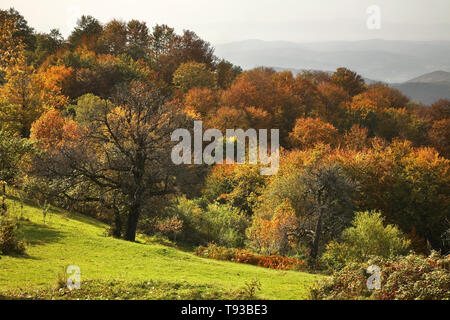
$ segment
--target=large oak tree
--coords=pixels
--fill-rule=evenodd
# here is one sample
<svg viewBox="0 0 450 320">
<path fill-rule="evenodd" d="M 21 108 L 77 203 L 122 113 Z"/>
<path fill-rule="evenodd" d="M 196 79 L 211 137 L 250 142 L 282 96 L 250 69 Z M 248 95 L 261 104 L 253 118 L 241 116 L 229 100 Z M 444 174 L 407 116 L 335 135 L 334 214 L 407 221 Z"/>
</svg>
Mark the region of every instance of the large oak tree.
<svg viewBox="0 0 450 320">
<path fill-rule="evenodd" d="M 166 195 L 176 190 L 175 184 L 177 175 L 185 170 L 172 164 L 170 155 L 172 147 L 171 134 L 175 129 L 186 126 L 185 122 L 186 118 L 179 104 L 171 101 L 154 85 L 133 82 L 129 85 L 119 87 L 110 102 L 106 101 L 100 112 L 93 113 L 92 117 L 87 125 L 78 129 L 76 134 L 61 134 L 62 139 L 66 140 L 54 145 L 54 149 L 47 152 L 38 159 L 40 174 L 50 179 L 59 179 L 72 188 L 77 184 L 87 183 L 99 191 L 79 200 L 105 202 L 114 199 L 114 209 L 121 208 L 119 214 L 125 216 L 126 222 L 124 238 L 130 241 L 135 240 L 139 218 L 144 211 L 151 211 L 155 208 L 149 207 L 153 198 Z M 64 196 L 73 197 L 67 189 L 61 189 L 60 193 L 67 192 Z M 117 199 L 122 199 L 122 203 L 117 205 Z"/>
</svg>

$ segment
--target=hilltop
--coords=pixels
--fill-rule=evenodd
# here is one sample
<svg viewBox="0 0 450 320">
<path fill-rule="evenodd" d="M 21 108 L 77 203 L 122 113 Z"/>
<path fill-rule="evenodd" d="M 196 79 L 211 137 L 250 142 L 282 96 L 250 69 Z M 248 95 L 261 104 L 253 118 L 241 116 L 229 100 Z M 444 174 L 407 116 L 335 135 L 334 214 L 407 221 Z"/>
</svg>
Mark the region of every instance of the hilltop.
<svg viewBox="0 0 450 320">
<path fill-rule="evenodd" d="M 439 70 L 440 71 L 436 71 L 429 73 L 423 75 L 407 81 L 409 83 L 437 83 L 446 82 L 450 83 L 450 72 Z"/>
<path fill-rule="evenodd" d="M 408 96 L 413 100 L 419 102 L 429 105 L 440 99 L 450 99 L 450 72 L 442 71 L 435 71 L 420 76 L 403 83 L 395 84 L 391 84 L 391 86 L 400 90 L 404 94 Z"/>
</svg>

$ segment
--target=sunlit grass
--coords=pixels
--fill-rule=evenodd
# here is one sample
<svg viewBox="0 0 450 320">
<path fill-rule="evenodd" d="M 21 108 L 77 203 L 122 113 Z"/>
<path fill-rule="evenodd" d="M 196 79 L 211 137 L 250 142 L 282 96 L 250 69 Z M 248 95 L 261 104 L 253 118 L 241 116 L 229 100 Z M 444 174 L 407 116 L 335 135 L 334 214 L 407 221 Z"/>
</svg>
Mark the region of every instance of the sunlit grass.
<svg viewBox="0 0 450 320">
<path fill-rule="evenodd" d="M 46 217 L 46 223 L 43 222 L 42 209 L 27 203 L 23 208 L 22 235 L 28 244 L 26 254 L 22 256 L 0 256 L 0 296 L 6 292 L 14 290 L 34 290 L 48 288 L 54 286 L 61 271 L 68 265 L 78 265 L 81 270 L 82 281 L 115 281 L 133 284 L 146 281 L 159 281 L 188 284 L 193 286 L 227 290 L 233 290 L 255 279 L 260 281 L 262 289 L 258 296 L 269 299 L 306 299 L 308 288 L 323 276 L 301 272 L 273 270 L 247 265 L 201 258 L 190 253 L 153 243 L 147 244 L 126 242 L 105 236 L 105 225 L 96 220 L 77 214 L 73 214 L 57 209 L 52 209 Z M 18 201 L 10 198 L 7 202 L 11 211 L 15 214 L 20 215 L 20 207 Z"/>
</svg>

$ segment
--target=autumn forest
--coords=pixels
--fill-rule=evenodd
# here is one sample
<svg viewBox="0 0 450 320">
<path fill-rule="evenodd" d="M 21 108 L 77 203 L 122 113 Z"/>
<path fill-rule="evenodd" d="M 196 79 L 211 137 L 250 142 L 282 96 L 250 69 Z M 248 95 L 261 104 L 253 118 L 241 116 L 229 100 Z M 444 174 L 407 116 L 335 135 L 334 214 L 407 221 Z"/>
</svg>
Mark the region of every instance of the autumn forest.
<svg viewBox="0 0 450 320">
<path fill-rule="evenodd" d="M 450 100 L 440 100 L 431 105 L 417 103 L 387 84 L 365 82 L 362 76 L 343 66 L 333 72 L 304 70 L 296 74 L 265 67 L 246 70 L 215 55 L 213 47 L 190 30 L 178 33 L 168 25 L 149 25 L 139 20 L 102 22 L 91 16 L 82 16 L 69 36 L 64 38 L 56 28 L 48 33 L 37 33 L 17 10 L 0 10 L 0 246 L 1 264 L 33 252 L 34 242 L 28 238 L 38 222 L 58 232 L 54 210 L 62 210 L 102 224 L 106 239 L 128 243 L 156 242 L 186 251 L 192 256 L 271 269 L 324 275 L 327 280 L 311 287 L 306 299 L 450 299 L 449 253 L 450 243 Z M 170 160 L 174 143 L 171 133 L 178 128 L 193 130 L 194 121 L 202 121 L 204 129 L 279 129 L 280 155 L 279 171 L 273 176 L 260 175 L 261 164 L 176 165 Z M 381 290 L 365 289 L 366 278 L 358 272 L 372 264 L 383 265 Z M 0 269 L 0 297 L 14 295 L 14 284 L 4 293 Z M 23 218 L 24 205 L 33 207 L 37 215 Z M 235 294 L 238 298 L 255 299 L 254 292 L 243 291 Z M 102 251 L 102 246 L 85 250 Z M 351 284 L 359 281 L 361 285 L 357 289 Z M 249 284 L 258 290 L 259 283 Z M 224 145 L 235 143 L 224 139 Z"/>
</svg>

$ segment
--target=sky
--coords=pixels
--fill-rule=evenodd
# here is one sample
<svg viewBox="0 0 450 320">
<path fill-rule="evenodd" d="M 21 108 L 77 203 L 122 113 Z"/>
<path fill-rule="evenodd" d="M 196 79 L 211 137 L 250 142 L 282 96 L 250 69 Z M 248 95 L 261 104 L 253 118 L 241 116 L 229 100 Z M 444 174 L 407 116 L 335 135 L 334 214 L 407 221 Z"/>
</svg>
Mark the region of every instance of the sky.
<svg viewBox="0 0 450 320">
<path fill-rule="evenodd" d="M 58 0 L 0 0 L 0 9 L 15 7 L 38 32 L 47 32 L 56 27 L 65 36 L 69 35 L 80 15 L 92 15 L 104 23 L 114 18 L 124 20 L 139 19 L 151 26 L 158 24 L 166 24 L 180 31 L 187 29 L 195 31 L 200 37 L 214 44 L 218 44 L 249 39 L 257 39 L 271 41 L 278 40 L 298 42 L 308 42 L 338 40 L 362 40 L 375 38 L 393 40 L 450 40 L 450 0 L 157 0 Z M 374 16 L 377 20 L 376 28 L 368 28 L 368 19 L 373 22 Z M 367 12 L 368 8 L 374 5 L 379 9 L 379 15 L 373 11 Z"/>
</svg>

